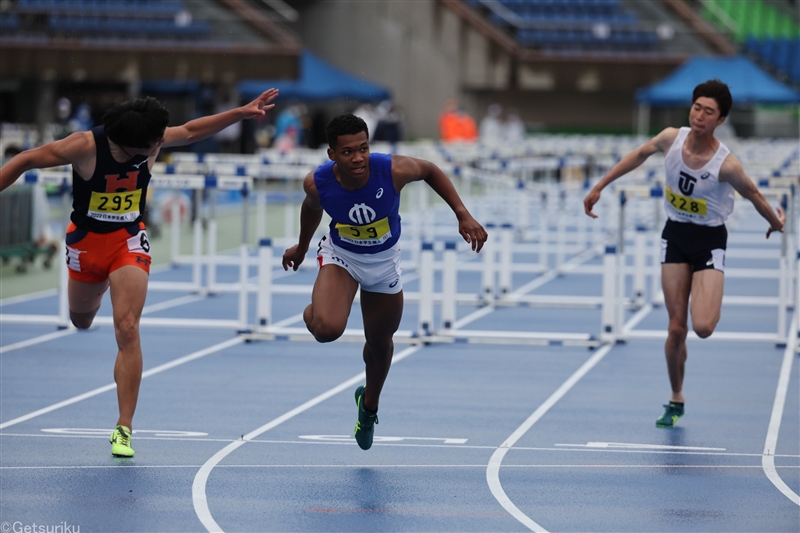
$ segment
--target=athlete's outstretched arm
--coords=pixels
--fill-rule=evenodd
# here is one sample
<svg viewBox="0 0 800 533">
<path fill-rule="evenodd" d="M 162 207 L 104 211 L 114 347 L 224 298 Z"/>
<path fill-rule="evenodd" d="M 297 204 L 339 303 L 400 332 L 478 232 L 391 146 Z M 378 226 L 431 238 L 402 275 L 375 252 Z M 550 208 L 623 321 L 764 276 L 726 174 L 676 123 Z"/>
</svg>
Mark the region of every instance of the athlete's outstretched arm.
<svg viewBox="0 0 800 533">
<path fill-rule="evenodd" d="M 242 120 L 266 115 L 275 105 L 270 103 L 278 96 L 278 89 L 269 89 L 247 105 L 216 114 L 203 117 L 190 121 L 181 126 L 167 128 L 164 135 L 164 146 L 181 146 L 191 144 L 209 137 L 221 131 L 231 125 Z"/>
<path fill-rule="evenodd" d="M 667 128 L 636 149 L 631 152 L 621 159 L 595 186 L 584 199 L 585 214 L 593 218 L 597 218 L 597 215 L 592 212 L 592 208 L 599 200 L 602 190 L 608 185 L 618 178 L 641 166 L 651 155 L 661 151 L 666 152 L 674 141 L 677 135 L 679 130 L 675 128 Z"/>
<path fill-rule="evenodd" d="M 70 164 L 82 164 L 95 155 L 95 148 L 91 132 L 74 133 L 63 139 L 49 143 L 39 147 L 21 152 L 12 158 L 0 168 L 0 191 L 5 189 L 16 181 L 24 172 L 38 168 L 46 168 Z"/>
<path fill-rule="evenodd" d="M 285 251 L 282 260 L 282 264 L 285 271 L 291 267 L 295 272 L 304 259 L 312 238 L 322 219 L 323 211 L 312 172 L 304 180 L 304 190 L 306 195 L 301 206 L 300 219 L 300 232 L 298 243 Z"/>
<path fill-rule="evenodd" d="M 774 212 L 767 200 L 760 192 L 753 181 L 747 176 L 740 162 L 733 155 L 728 155 L 722 165 L 720 169 L 719 181 L 728 183 L 743 197 L 751 201 L 758 212 L 771 225 L 767 231 L 766 235 L 767 239 L 773 231 L 782 232 L 785 221 L 785 214 L 779 205 Z"/>
<path fill-rule="evenodd" d="M 392 155 L 392 174 L 396 190 L 400 191 L 404 185 L 412 181 L 424 180 L 450 207 L 456 215 L 459 226 L 459 232 L 466 242 L 470 243 L 474 251 L 479 253 L 488 237 L 487 232 L 472 216 L 464 205 L 451 181 L 437 165 L 425 160 L 404 156 Z"/>
</svg>

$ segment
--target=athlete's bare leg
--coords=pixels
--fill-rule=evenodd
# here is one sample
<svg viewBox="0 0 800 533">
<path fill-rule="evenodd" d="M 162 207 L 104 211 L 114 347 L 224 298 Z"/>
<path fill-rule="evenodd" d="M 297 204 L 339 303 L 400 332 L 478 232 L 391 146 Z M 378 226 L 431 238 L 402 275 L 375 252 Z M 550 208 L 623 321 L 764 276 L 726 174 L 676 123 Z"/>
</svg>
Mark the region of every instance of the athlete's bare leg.
<svg viewBox="0 0 800 533">
<path fill-rule="evenodd" d="M 705 269 L 692 274 L 690 307 L 692 327 L 696 334 L 702 338 L 706 338 L 713 333 L 720 318 L 724 284 L 724 273 L 714 269 Z"/>
<path fill-rule="evenodd" d="M 358 284 L 348 271 L 336 265 L 329 264 L 321 267 L 312 291 L 312 302 L 304 310 L 303 317 L 308 329 L 318 342 L 330 342 L 339 338 L 345 330 L 357 289 Z"/>
<path fill-rule="evenodd" d="M 137 402 L 142 373 L 142 354 L 139 333 L 139 324 L 147 293 L 148 273 L 136 266 L 126 265 L 112 272 L 109 276 L 115 333 L 118 346 L 118 353 L 114 369 L 114 377 L 117 384 L 117 391 L 120 413 L 117 425 L 122 425 L 132 429 L 132 420 Z"/>
<path fill-rule="evenodd" d="M 82 329 L 86 329 L 90 327 L 96 314 L 99 310 L 103 295 L 109 286 L 109 282 L 105 281 L 100 283 L 89 283 L 78 281 L 71 278 L 68 281 L 68 297 L 71 321 L 76 328 Z"/>
<path fill-rule="evenodd" d="M 366 387 L 364 395 L 364 408 L 369 411 L 377 411 L 378 407 L 380 394 L 391 365 L 394 345 L 392 338 L 399 326 L 403 310 L 403 295 L 402 291 L 396 294 L 388 294 L 369 292 L 361 290 L 361 304 L 366 340 L 363 351 L 363 357 L 366 367 Z"/>
<path fill-rule="evenodd" d="M 692 289 L 692 275 L 689 263 L 664 263 L 662 267 L 662 287 L 669 319 L 668 334 L 665 346 L 665 354 L 672 392 L 669 402 L 684 403 L 684 396 L 682 390 L 687 355 L 686 338 L 688 331 L 687 321 L 689 296 Z"/>
</svg>

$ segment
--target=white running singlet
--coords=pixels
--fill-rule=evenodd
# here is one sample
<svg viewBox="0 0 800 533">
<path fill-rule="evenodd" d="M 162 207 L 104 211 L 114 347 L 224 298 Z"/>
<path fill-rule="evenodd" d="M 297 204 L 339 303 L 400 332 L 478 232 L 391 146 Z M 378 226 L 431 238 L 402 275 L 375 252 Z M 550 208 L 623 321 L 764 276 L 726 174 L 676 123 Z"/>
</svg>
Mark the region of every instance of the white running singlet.
<svg viewBox="0 0 800 533">
<path fill-rule="evenodd" d="M 686 222 L 706 226 L 719 226 L 723 224 L 734 208 L 734 189 L 728 184 L 719 182 L 719 174 L 722 163 L 731 151 L 721 142 L 714 156 L 701 169 L 690 169 L 682 160 L 682 148 L 691 129 L 683 126 L 665 157 L 666 183 L 665 196 L 665 208 L 668 219 L 678 222 Z"/>
</svg>

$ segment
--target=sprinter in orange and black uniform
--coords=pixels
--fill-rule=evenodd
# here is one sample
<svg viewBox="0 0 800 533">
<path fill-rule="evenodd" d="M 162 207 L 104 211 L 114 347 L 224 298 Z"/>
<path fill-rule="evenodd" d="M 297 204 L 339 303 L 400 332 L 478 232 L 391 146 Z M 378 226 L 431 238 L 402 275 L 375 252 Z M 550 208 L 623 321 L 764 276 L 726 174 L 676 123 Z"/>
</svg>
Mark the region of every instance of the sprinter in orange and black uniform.
<svg viewBox="0 0 800 533">
<path fill-rule="evenodd" d="M 150 175 L 147 155 L 137 155 L 122 163 L 114 159 L 104 125 L 91 130 L 96 146 L 96 169 L 90 180 L 85 180 L 73 169 L 73 210 L 66 237 L 67 261 L 71 278 L 81 282 L 101 283 L 107 280 L 110 273 L 123 266 L 133 265 L 149 273 L 151 257 L 148 237 L 142 221 Z"/>
<path fill-rule="evenodd" d="M 206 138 L 241 120 L 265 115 L 275 105 L 270 103 L 278 96 L 278 90 L 270 89 L 248 104 L 219 114 L 198 118 L 178 127 L 167 127 L 170 113 L 153 98 L 137 99 L 114 106 L 104 115 L 103 126 L 88 132 L 75 133 L 63 139 L 18 154 L 0 168 L 0 191 L 10 186 L 27 170 L 71 164 L 73 169 L 74 204 L 66 239 L 69 278 L 68 287 L 70 318 L 75 328 L 88 329 L 99 309 L 104 292 L 110 287 L 115 333 L 118 349 L 114 371 L 119 407 L 119 417 L 110 439 L 114 456 L 132 457 L 131 430 L 142 373 L 142 355 L 139 334 L 139 323 L 146 296 L 150 263 L 150 246 L 142 219 L 151 169 L 162 147 L 187 145 Z"/>
</svg>

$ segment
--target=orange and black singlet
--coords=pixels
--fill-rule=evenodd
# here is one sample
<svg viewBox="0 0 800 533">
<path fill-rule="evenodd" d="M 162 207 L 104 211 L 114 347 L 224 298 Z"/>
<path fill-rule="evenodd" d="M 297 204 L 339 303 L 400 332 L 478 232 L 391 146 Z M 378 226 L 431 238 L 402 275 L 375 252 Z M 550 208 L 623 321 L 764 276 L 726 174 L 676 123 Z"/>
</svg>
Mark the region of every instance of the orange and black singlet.
<svg viewBox="0 0 800 533">
<path fill-rule="evenodd" d="M 148 185 L 151 177 L 147 163 L 147 155 L 137 155 L 123 163 L 117 162 L 111 155 L 108 138 L 102 125 L 91 130 L 96 144 L 96 167 L 91 179 L 86 181 L 73 170 L 73 211 L 70 219 L 80 229 L 97 233 L 109 233 L 140 222 L 144 212 Z"/>
</svg>

